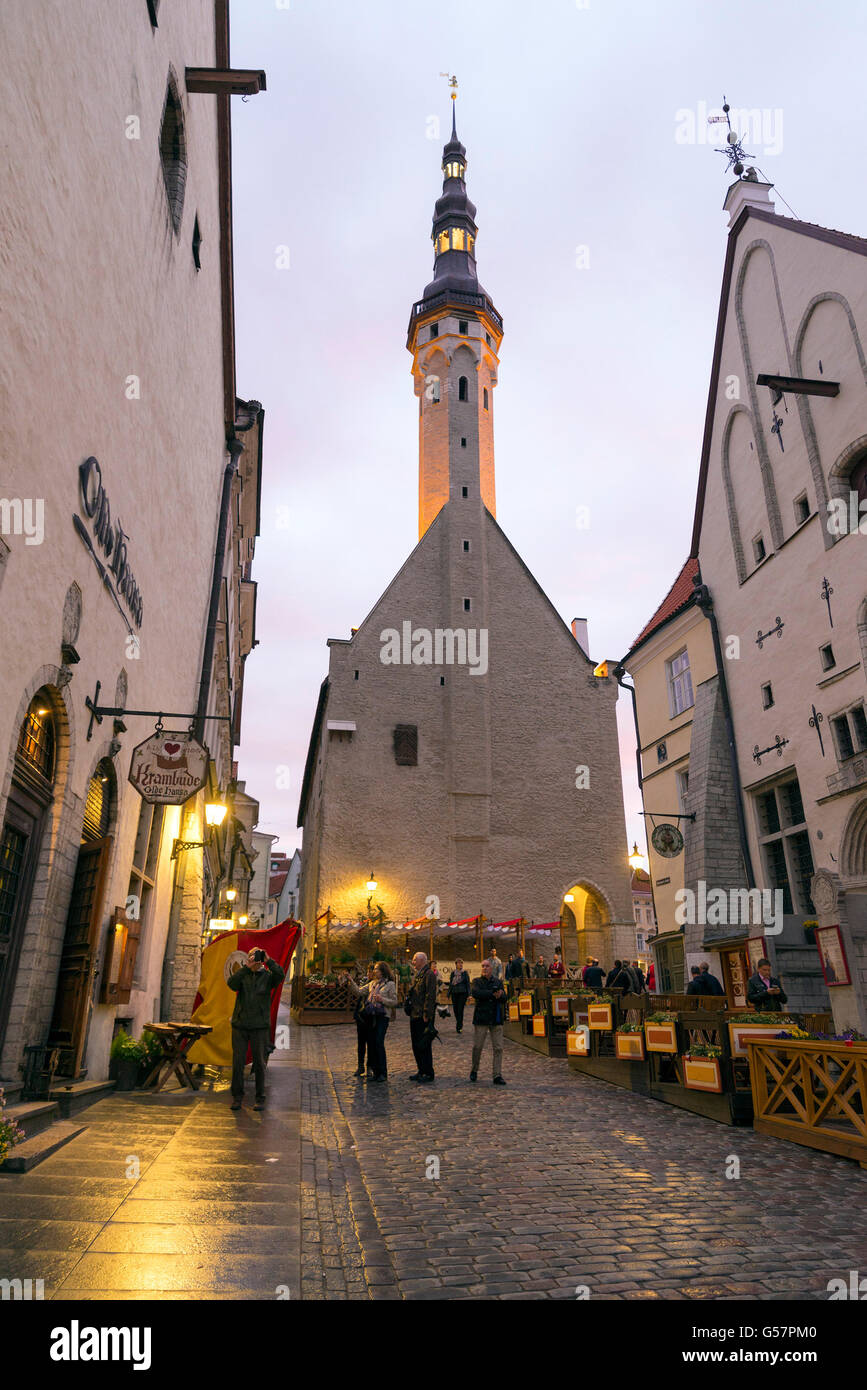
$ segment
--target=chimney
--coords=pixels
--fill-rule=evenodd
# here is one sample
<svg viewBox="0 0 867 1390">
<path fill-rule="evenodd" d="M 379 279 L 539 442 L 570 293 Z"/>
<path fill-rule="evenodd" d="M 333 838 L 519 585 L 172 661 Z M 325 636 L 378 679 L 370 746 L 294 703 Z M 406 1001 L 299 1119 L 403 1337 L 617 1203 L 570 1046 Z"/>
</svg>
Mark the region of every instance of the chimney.
<svg viewBox="0 0 867 1390">
<path fill-rule="evenodd" d="M 589 645 L 588 620 L 584 618 L 575 618 L 572 622 L 571 627 L 572 633 L 585 655 L 589 657 Z"/>
<path fill-rule="evenodd" d="M 729 214 L 729 228 L 731 228 L 745 207 L 762 208 L 770 212 L 774 212 L 774 204 L 770 196 L 770 190 L 774 185 L 759 181 L 755 168 L 749 167 L 743 177 L 739 179 L 729 188 L 723 207 Z"/>
</svg>

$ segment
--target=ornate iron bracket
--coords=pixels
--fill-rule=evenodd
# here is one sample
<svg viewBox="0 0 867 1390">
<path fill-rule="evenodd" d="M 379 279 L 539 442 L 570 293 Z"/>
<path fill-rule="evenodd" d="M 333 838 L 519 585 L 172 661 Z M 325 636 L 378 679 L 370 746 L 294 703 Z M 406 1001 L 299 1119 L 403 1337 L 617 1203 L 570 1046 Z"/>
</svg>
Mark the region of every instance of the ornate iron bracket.
<svg viewBox="0 0 867 1390">
<path fill-rule="evenodd" d="M 821 729 L 820 726 L 823 721 L 823 717 L 822 713 L 816 711 L 815 705 L 811 705 L 812 715 L 809 720 L 809 727 L 815 727 L 820 744 L 820 748 L 823 758 L 825 755 Z"/>
<path fill-rule="evenodd" d="M 830 625 L 833 629 L 833 620 L 831 611 L 830 598 L 834 591 L 827 578 L 823 577 L 820 596 L 826 603 Z"/>
<path fill-rule="evenodd" d="M 779 616 L 777 616 L 775 624 L 768 632 L 763 633 L 759 629 L 755 643 L 761 651 L 764 641 L 775 634 L 780 638 L 782 634 L 782 630 L 785 625 Z"/>
<path fill-rule="evenodd" d="M 87 735 L 87 741 L 91 740 L 94 722 L 101 725 L 104 716 L 109 715 L 121 720 L 130 717 L 147 717 L 156 719 L 157 732 L 161 732 L 163 719 L 175 719 L 187 721 L 191 726 L 199 717 L 196 713 L 192 715 L 174 712 L 132 710 L 120 707 L 100 706 L 99 701 L 101 682 L 97 681 L 93 698 L 87 696 L 84 703 L 90 712 L 90 718 Z M 204 720 L 232 723 L 232 716 L 203 715 Z"/>
<path fill-rule="evenodd" d="M 783 747 L 789 743 L 789 739 L 781 739 L 779 735 L 776 735 L 774 743 L 764 749 L 760 750 L 757 744 L 754 746 L 753 757 L 757 764 L 760 765 L 762 757 L 768 753 L 776 751 L 778 756 L 782 756 Z"/>
</svg>

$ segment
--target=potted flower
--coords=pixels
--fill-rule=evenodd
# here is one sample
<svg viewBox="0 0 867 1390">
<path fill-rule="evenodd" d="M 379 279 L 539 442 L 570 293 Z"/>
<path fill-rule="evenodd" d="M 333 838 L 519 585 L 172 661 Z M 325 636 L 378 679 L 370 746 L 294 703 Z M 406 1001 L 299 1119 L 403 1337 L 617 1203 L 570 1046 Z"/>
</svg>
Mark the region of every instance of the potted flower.
<svg viewBox="0 0 867 1390">
<path fill-rule="evenodd" d="M 804 920 L 803 927 L 806 943 L 811 945 L 815 945 L 815 930 L 818 926 L 818 920 L 809 918 Z"/>
<path fill-rule="evenodd" d="M 606 993 L 599 993 L 592 996 L 588 1003 L 588 1026 L 593 1031 L 602 1031 L 611 1030 L 613 1026 L 612 1017 L 612 1008 L 613 996 Z"/>
<path fill-rule="evenodd" d="M 658 1011 L 646 1015 L 644 1029 L 647 1048 L 649 1052 L 672 1054 L 677 1052 L 677 1039 L 676 1030 L 677 1014 L 672 1012 Z"/>
<path fill-rule="evenodd" d="M 628 1022 L 622 1024 L 615 1034 L 615 1053 L 620 1060 L 645 1061 L 644 1035 L 642 1022 Z"/>
<path fill-rule="evenodd" d="M 131 1091 L 137 1087 L 141 1063 L 148 1056 L 148 1049 L 142 1041 L 133 1039 L 122 1027 L 111 1042 L 110 1055 L 109 1076 L 116 1081 L 116 1090 L 121 1091 Z"/>
<path fill-rule="evenodd" d="M 588 1056 L 590 1051 L 589 1044 L 589 1031 L 586 1025 L 579 1026 L 566 1030 L 567 1056 Z"/>
<path fill-rule="evenodd" d="M 535 1013 L 532 1019 L 532 1032 L 534 1036 L 541 1037 L 545 1037 L 547 1029 L 547 1015 L 544 1013 Z"/>
<path fill-rule="evenodd" d="M 722 1084 L 720 1059 L 722 1055 L 721 1047 L 711 1044 L 692 1043 L 689 1052 L 682 1057 L 683 1067 L 684 1083 L 687 1088 L 718 1093 L 722 1092 Z"/>
<path fill-rule="evenodd" d="M 13 1146 L 23 1140 L 25 1136 L 15 1120 L 7 1116 L 4 1091 L 0 1087 L 0 1167 L 2 1167 L 7 1155 Z"/>
<path fill-rule="evenodd" d="M 550 992 L 551 1006 L 553 1016 L 557 1018 L 569 1018 L 570 1003 L 570 999 L 576 996 L 574 990 L 568 989 L 552 989 Z"/>
</svg>

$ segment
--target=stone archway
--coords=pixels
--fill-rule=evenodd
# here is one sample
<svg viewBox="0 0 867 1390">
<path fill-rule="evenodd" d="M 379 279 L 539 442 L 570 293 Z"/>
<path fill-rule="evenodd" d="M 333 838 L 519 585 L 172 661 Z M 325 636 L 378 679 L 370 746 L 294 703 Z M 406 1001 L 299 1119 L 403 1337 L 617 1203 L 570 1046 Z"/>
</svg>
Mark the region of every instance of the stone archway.
<svg viewBox="0 0 867 1390">
<path fill-rule="evenodd" d="M 594 882 L 582 876 L 571 883 L 561 896 L 560 917 L 565 963 L 583 966 L 588 956 L 596 956 L 605 965 L 611 950 L 611 927 L 613 915 L 607 896 Z"/>
</svg>

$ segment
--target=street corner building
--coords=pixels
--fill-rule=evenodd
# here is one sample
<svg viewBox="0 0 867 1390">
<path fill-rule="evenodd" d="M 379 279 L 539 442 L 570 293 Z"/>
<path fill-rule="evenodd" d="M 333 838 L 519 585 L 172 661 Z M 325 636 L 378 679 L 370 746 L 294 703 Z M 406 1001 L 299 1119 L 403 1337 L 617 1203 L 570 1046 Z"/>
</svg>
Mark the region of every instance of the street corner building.
<svg viewBox="0 0 867 1390">
<path fill-rule="evenodd" d="M 567 960 L 591 951 L 605 957 L 635 948 L 629 876 L 623 853 L 624 817 L 615 715 L 618 686 L 612 677 L 594 675 L 583 619 L 567 626 L 496 522 L 493 418 L 504 321 L 477 276 L 475 210 L 465 183 L 467 157 L 453 120 L 451 136 L 443 149 L 443 190 L 433 216 L 434 276 L 411 311 L 407 341 L 419 411 L 419 542 L 390 585 L 351 637 L 329 639 L 329 670 L 320 692 L 302 786 L 298 822 L 304 829 L 299 911 L 310 950 L 323 916 L 347 926 L 369 913 L 392 925 L 428 919 L 440 923 L 439 937 L 467 919 L 562 926 Z M 448 946 L 460 952 L 462 939 L 454 934 Z M 373 869 L 373 898 L 364 884 Z"/>
<path fill-rule="evenodd" d="M 654 948 L 663 988 L 682 989 L 690 966 L 706 958 L 718 965 L 732 1006 L 746 1005 L 746 983 L 764 954 L 782 979 L 793 1009 L 833 1013 L 835 1027 L 867 1030 L 867 575 L 862 548 L 867 527 L 867 240 L 777 213 L 770 186 L 748 168 L 727 192 L 728 234 L 690 554 L 666 598 L 623 659 L 635 681 L 645 811 L 660 830 L 676 815 L 683 837 L 682 855 L 666 849 L 666 834 L 649 850 L 659 932 Z M 673 911 L 679 887 L 699 900 L 719 887 L 733 903 L 765 892 L 780 911 L 701 913 L 678 924 Z"/>
<path fill-rule="evenodd" d="M 122 1024 L 137 1034 L 146 1022 L 189 1016 L 197 988 L 204 922 L 219 916 L 220 888 L 235 874 L 240 906 L 250 877 L 256 804 L 234 779 L 245 659 L 254 644 L 255 586 L 250 570 L 258 527 L 263 415 L 260 403 L 236 398 L 232 287 L 230 93 L 264 86 L 264 74 L 240 75 L 247 85 L 231 87 L 226 3 L 69 5 L 51 1 L 6 7 L 2 19 L 3 55 L 16 76 L 0 97 L 13 191 L 0 208 L 4 341 L 0 357 L 4 434 L 0 503 L 0 1078 L 19 1083 L 26 1072 L 105 1079 L 112 1036 Z M 165 741 L 145 799 L 128 779 L 134 748 L 161 732 Z M 190 734 L 206 748 L 202 776 L 193 778 L 186 750 Z M 221 829 L 206 826 L 205 802 L 225 803 Z"/>
</svg>

